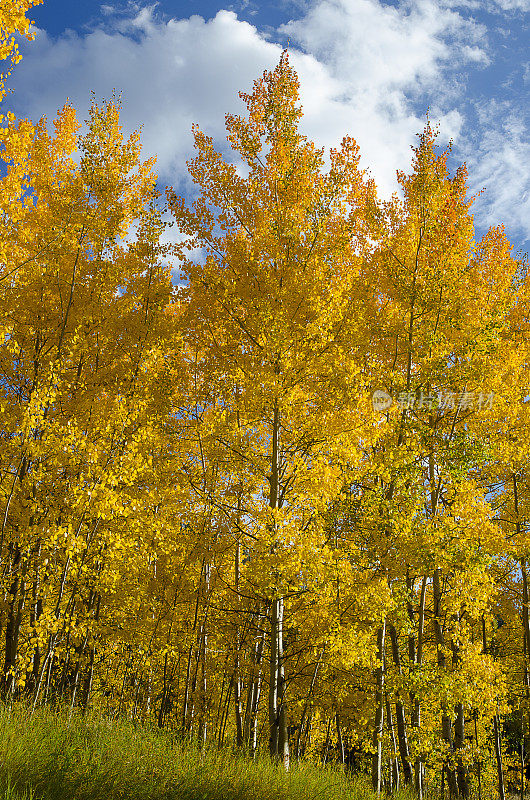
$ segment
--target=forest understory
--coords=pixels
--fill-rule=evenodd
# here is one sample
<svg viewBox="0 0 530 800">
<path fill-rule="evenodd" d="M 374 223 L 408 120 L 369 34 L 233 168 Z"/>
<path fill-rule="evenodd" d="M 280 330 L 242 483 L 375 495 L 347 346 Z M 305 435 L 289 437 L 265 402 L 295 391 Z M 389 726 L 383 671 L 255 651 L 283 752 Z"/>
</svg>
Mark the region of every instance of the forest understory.
<svg viewBox="0 0 530 800">
<path fill-rule="evenodd" d="M 202 746 L 152 726 L 133 724 L 123 719 L 113 722 L 103 718 L 71 716 L 67 709 L 41 709 L 31 717 L 28 707 L 16 705 L 11 709 L 4 707 L 0 710 L 0 800 L 373 800 L 376 796 L 372 790 L 369 772 L 352 770 L 339 763 L 337 752 L 329 753 L 326 765 L 307 761 L 294 764 L 289 772 L 266 756 L 253 757 L 232 747 Z M 427 782 L 425 800 L 438 800 L 442 797 L 440 781 Z M 395 800 L 412 800 L 414 792 L 402 787 L 393 793 Z M 473 800 L 495 798 L 495 794 L 483 794 L 475 784 L 470 796 Z M 509 800 L 521 797 L 520 792 L 507 794 Z"/>
</svg>

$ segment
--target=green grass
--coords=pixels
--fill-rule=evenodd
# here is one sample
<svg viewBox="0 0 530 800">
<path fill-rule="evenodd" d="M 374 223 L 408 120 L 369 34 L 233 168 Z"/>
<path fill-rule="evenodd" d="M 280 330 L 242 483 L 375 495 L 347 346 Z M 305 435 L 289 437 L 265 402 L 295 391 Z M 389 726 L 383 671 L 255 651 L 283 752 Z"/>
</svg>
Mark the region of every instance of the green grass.
<svg viewBox="0 0 530 800">
<path fill-rule="evenodd" d="M 265 757 L 255 761 L 229 750 L 208 749 L 202 752 L 192 746 L 181 743 L 171 734 L 121 721 L 110 723 L 103 720 L 85 720 L 76 716 L 69 727 L 65 716 L 41 709 L 31 720 L 25 708 L 16 707 L 12 710 L 0 709 L 0 800 L 373 800 L 373 794 L 361 780 L 351 782 L 339 769 L 308 764 L 296 765 L 287 774 Z"/>
</svg>

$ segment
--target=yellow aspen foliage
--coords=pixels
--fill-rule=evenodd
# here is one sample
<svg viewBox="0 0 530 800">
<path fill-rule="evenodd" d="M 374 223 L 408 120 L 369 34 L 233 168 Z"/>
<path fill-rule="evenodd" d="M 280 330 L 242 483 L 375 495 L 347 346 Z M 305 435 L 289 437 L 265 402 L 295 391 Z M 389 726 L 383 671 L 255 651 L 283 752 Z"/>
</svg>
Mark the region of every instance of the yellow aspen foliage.
<svg viewBox="0 0 530 800">
<path fill-rule="evenodd" d="M 3 118 L 0 189 L 0 570 L 1 695 L 31 704 L 56 703 L 152 721 L 198 742 L 265 750 L 287 768 L 292 758 L 334 761 L 370 772 L 375 792 L 396 790 L 398 779 L 420 797 L 448 786 L 451 796 L 503 794 L 504 778 L 530 733 L 529 510 L 529 286 L 526 262 L 515 257 L 501 225 L 476 238 L 465 166 L 450 172 L 450 150 L 440 150 L 430 121 L 419 136 L 409 172 L 398 171 L 399 192 L 384 202 L 360 164 L 359 148 L 350 136 L 327 154 L 303 135 L 298 79 L 286 53 L 242 98 L 245 112 L 226 116 L 229 153 L 223 156 L 208 133 L 193 127 L 195 152 L 188 164 L 195 200 L 166 191 L 178 244 L 170 244 L 152 159 L 142 161 L 140 136 L 122 134 L 119 99 L 92 103 L 84 129 L 68 103 L 53 123 Z M 13 33 L 29 34 L 28 3 L 10 3 L 0 9 L 3 54 L 18 60 Z"/>
<path fill-rule="evenodd" d="M 31 8 L 40 4 L 43 0 L 4 0 L 0 9 L 0 60 L 10 60 L 12 66 L 19 62 L 21 57 L 16 39 L 17 34 L 31 41 L 35 37 L 30 28 L 32 22 L 26 15 Z M 6 79 L 11 73 L 10 69 L 7 73 L 0 74 L 0 101 L 5 95 L 7 90 L 5 84 Z"/>
</svg>

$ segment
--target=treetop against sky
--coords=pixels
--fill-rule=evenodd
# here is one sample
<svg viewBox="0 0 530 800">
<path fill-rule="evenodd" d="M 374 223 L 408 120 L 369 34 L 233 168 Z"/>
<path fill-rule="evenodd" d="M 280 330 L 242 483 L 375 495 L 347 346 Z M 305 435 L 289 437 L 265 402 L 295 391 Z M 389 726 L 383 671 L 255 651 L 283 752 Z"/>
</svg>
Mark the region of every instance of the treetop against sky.
<svg viewBox="0 0 530 800">
<path fill-rule="evenodd" d="M 243 0 L 222 4 L 212 0 L 162 0 L 156 3 L 52 0 L 34 8 L 30 14 L 36 25 L 36 41 L 20 45 L 25 59 L 18 65 L 11 84 L 15 90 L 9 102 L 16 113 L 36 119 L 45 113 L 50 120 L 68 97 L 83 119 L 93 90 L 98 98 L 110 97 L 113 89 L 123 92 L 123 122 L 128 131 L 143 125 L 142 139 L 146 155 L 156 155 L 160 181 L 190 191 L 185 162 L 192 154 L 191 125 L 196 122 L 213 137 L 217 147 L 225 142 L 224 113 L 242 110 L 237 90 L 250 88 L 255 77 L 278 63 L 282 48 L 289 42 L 291 61 L 300 76 L 305 132 L 319 145 L 336 146 L 345 134 L 352 135 L 360 145 L 363 166 L 370 169 L 381 193 L 389 193 L 396 187 L 395 170 L 410 164 L 410 146 L 424 126 L 426 109 L 440 127 L 441 141 L 454 140 L 454 163 L 468 162 L 472 192 L 485 188 L 474 209 L 479 230 L 502 222 L 516 249 L 526 250 L 530 232 L 530 162 L 528 89 L 530 80 L 530 0 L 317 0 L 313 2 L 258 2 Z"/>
</svg>

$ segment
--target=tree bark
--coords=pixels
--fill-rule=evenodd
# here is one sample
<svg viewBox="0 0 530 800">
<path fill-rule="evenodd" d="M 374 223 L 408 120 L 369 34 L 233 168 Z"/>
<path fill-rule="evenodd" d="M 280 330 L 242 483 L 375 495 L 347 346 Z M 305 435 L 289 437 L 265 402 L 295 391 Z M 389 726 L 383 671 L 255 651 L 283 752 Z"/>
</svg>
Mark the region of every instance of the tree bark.
<svg viewBox="0 0 530 800">
<path fill-rule="evenodd" d="M 454 730 L 454 743 L 455 753 L 464 748 L 465 741 L 465 725 L 463 703 L 458 703 L 455 708 L 456 714 Z M 467 768 L 464 765 L 461 757 L 458 757 L 457 766 L 457 783 L 460 796 L 467 798 L 469 797 L 469 777 Z"/>
<path fill-rule="evenodd" d="M 405 713 L 403 704 L 400 699 L 396 699 L 395 703 L 396 709 L 396 722 L 397 728 L 399 753 L 403 770 L 404 782 L 406 786 L 412 782 L 412 767 L 410 759 Z M 391 642 L 393 660 L 399 675 L 402 675 L 401 661 L 399 651 L 399 643 L 396 629 L 394 625 L 389 624 L 388 628 Z"/>
<path fill-rule="evenodd" d="M 247 743 L 252 754 L 254 754 L 257 748 L 257 721 L 262 679 L 262 663 L 265 640 L 265 630 L 260 621 L 261 628 L 258 633 L 254 649 L 251 677 L 248 686 L 244 728 L 244 739 Z M 259 609 L 256 617 L 259 619 L 261 615 L 261 610 Z"/>
<path fill-rule="evenodd" d="M 236 745 L 241 748 L 244 742 L 241 696 L 242 689 L 241 685 L 240 664 L 240 650 L 241 646 L 240 635 L 240 625 L 239 621 L 240 607 L 239 585 L 240 563 L 240 542 L 239 535 L 236 543 L 235 560 L 235 582 L 236 602 L 238 606 L 236 613 L 234 668 L 234 705 L 236 728 Z"/>
<path fill-rule="evenodd" d="M 270 655 L 269 700 L 269 725 L 270 729 L 269 746 L 270 753 L 273 758 L 281 760 L 285 768 L 288 769 L 290 760 L 285 701 L 285 679 L 283 641 L 284 609 L 284 597 L 277 593 L 271 604 L 271 632 Z M 273 417 L 271 473 L 270 478 L 270 497 L 269 504 L 271 509 L 277 509 L 281 507 L 280 485 L 280 414 L 277 400 L 275 399 Z"/>
<path fill-rule="evenodd" d="M 5 699 L 13 692 L 14 688 L 19 635 L 24 601 L 25 590 L 24 577 L 21 573 L 22 563 L 22 554 L 18 543 L 14 549 L 12 564 L 13 579 L 9 589 L 9 601 L 5 634 L 5 654 L 2 681 L 2 693 Z"/>
<path fill-rule="evenodd" d="M 418 612 L 417 643 L 412 632 L 409 636 L 409 658 L 413 671 L 422 666 L 425 611 L 427 576 L 423 576 L 421 587 Z M 417 754 L 414 764 L 414 784 L 418 800 L 422 800 L 424 791 L 424 764 L 421 755 Z M 420 700 L 412 690 L 410 694 L 411 710 L 411 726 L 419 740 L 419 733 L 421 722 L 421 713 Z M 410 598 L 407 603 L 408 616 L 413 627 L 414 625 L 414 613 Z M 413 587 L 413 582 L 407 574 L 407 588 L 411 594 Z"/>
<path fill-rule="evenodd" d="M 378 796 L 381 792 L 382 770 L 382 740 L 384 720 L 384 695 L 383 697 L 385 676 L 384 651 L 386 624 L 384 619 L 382 624 L 378 631 L 377 638 L 377 657 L 379 661 L 379 665 L 375 673 L 376 684 L 375 699 L 375 715 L 372 742 L 373 749 L 372 768 L 372 786 L 374 791 Z"/>
<path fill-rule="evenodd" d="M 391 791 L 396 793 L 399 789 L 400 783 L 400 778 L 399 761 L 393 721 L 391 704 L 387 697 L 386 702 L 387 725 L 392 749 L 391 768 Z"/>
<path fill-rule="evenodd" d="M 433 594 L 434 606 L 433 625 L 436 645 L 437 647 L 437 660 L 439 668 L 444 672 L 446 668 L 446 660 L 444 651 L 445 645 L 441 623 L 441 573 L 439 569 L 435 569 L 433 577 Z M 446 743 L 450 756 L 452 756 L 453 750 L 452 726 L 451 719 L 444 705 L 442 705 L 442 738 Z M 456 775 L 454 768 L 452 764 L 446 764 L 445 770 L 450 793 L 451 796 L 457 796 L 458 792 L 458 787 Z"/>
<path fill-rule="evenodd" d="M 207 666 L 208 630 L 208 602 L 206 609 L 203 622 L 200 629 L 200 640 L 199 644 L 200 664 L 199 714 L 198 727 L 198 739 L 201 746 L 206 744 L 208 723 Z M 205 563 L 205 592 L 207 597 L 210 587 L 210 563 Z"/>
<path fill-rule="evenodd" d="M 316 662 L 306 699 L 302 713 L 298 730 L 296 745 L 296 757 L 299 761 L 301 757 L 301 743 L 306 719 L 318 671 L 321 656 L 320 655 Z"/>
<path fill-rule="evenodd" d="M 494 717 L 494 746 L 496 759 L 498 784 L 499 800 L 505 800 L 505 795 L 503 775 L 502 754 L 501 746 L 500 729 L 499 718 L 497 714 Z"/>
</svg>

